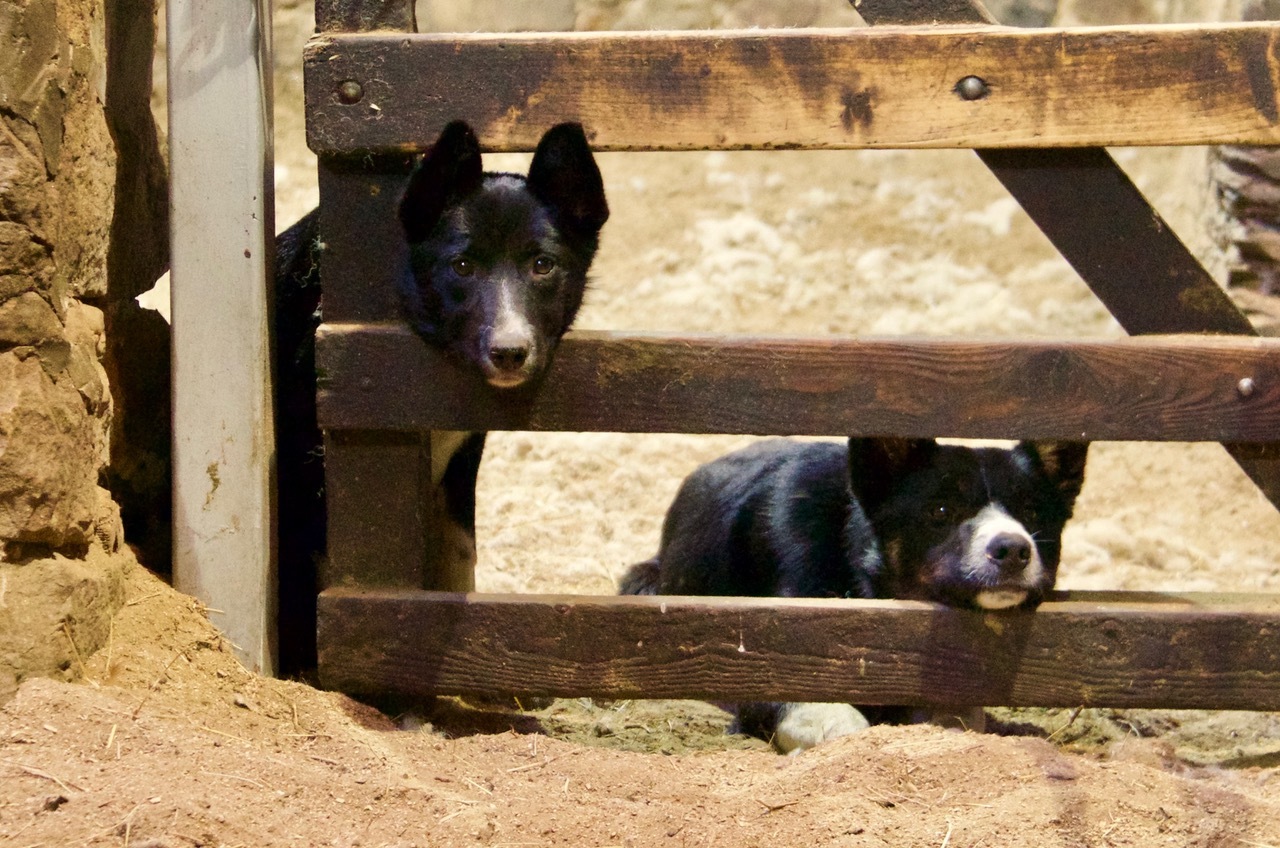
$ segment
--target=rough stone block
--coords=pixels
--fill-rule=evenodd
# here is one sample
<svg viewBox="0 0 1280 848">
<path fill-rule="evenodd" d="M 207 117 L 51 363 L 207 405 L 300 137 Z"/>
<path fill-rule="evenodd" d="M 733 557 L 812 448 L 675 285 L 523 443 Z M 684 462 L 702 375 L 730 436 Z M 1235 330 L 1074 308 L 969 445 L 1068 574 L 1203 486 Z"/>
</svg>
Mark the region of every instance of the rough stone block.
<svg viewBox="0 0 1280 848">
<path fill-rule="evenodd" d="M 98 511 L 97 480 L 101 459 L 101 427 L 87 412 L 85 401 L 70 379 L 54 380 L 45 370 L 34 348 L 19 348 L 0 354 L 0 540 L 8 544 L 8 552 L 29 550 L 32 545 L 63 552 L 81 552 L 95 534 L 95 517 Z"/>
<path fill-rule="evenodd" d="M 22 681 L 33 676 L 75 681 L 82 675 L 82 663 L 108 642 L 111 620 L 124 603 L 126 572 L 139 567 L 129 552 L 111 554 L 94 545 L 84 560 L 73 560 L 59 556 L 16 564 L 0 564 L 0 704 L 10 699 Z"/>
<path fill-rule="evenodd" d="M 63 337 L 63 327 L 51 306 L 35 292 L 27 292 L 0 303 L 0 346 L 36 345 Z"/>
</svg>

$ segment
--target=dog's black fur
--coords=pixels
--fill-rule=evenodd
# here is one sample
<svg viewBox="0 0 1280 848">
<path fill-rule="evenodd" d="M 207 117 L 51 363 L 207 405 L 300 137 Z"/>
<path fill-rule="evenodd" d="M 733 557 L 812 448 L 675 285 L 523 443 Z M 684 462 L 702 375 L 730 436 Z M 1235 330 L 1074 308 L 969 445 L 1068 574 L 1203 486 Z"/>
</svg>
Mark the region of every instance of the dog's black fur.
<svg viewBox="0 0 1280 848">
<path fill-rule="evenodd" d="M 1071 442 L 1023 442 L 1011 449 L 941 445 L 931 440 L 853 438 L 846 443 L 767 440 L 700 466 L 684 481 L 666 516 L 657 557 L 632 566 L 620 583 L 623 594 L 660 594 L 921 599 L 970 609 L 1035 608 L 1055 583 L 1062 534 L 1083 481 L 1087 444 Z M 780 705 L 751 705 L 739 713 L 740 729 L 769 739 L 777 726 Z"/>
<path fill-rule="evenodd" d="M 286 676 L 304 673 L 316 665 L 316 609 L 318 561 L 325 551 L 327 521 L 324 491 L 323 439 L 317 424 L 315 354 L 315 332 L 320 322 L 319 260 L 322 247 L 319 236 L 319 209 L 311 212 L 277 237 L 273 325 L 274 391 L 277 483 L 278 659 L 278 670 Z"/>
<path fill-rule="evenodd" d="M 534 383 L 545 372 L 561 336 L 572 325 L 583 298 L 600 231 L 609 214 L 600 173 L 580 124 L 560 124 L 546 132 L 535 151 L 527 176 L 483 172 L 478 138 L 464 122 L 450 123 L 411 174 L 398 212 L 408 247 L 409 262 L 401 275 L 400 292 L 406 321 L 425 342 L 480 373 L 494 387 L 510 391 Z M 277 239 L 275 347 L 279 499 L 280 641 L 281 667 L 286 673 L 305 670 L 315 665 L 315 606 L 317 561 L 324 555 L 326 527 L 322 440 L 316 423 L 314 333 L 321 320 L 321 291 L 317 267 L 322 246 L 318 212 L 314 210 Z M 474 558 L 474 492 L 485 433 L 432 434 L 433 474 L 450 521 L 451 548 Z"/>
</svg>

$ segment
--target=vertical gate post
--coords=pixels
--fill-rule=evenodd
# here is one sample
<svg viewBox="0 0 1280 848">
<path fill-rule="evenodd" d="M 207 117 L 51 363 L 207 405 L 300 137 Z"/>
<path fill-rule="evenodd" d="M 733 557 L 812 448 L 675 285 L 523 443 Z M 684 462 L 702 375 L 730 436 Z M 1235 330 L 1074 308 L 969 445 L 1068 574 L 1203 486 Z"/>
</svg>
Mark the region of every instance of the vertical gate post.
<svg viewBox="0 0 1280 848">
<path fill-rule="evenodd" d="M 328 555 L 320 576 L 322 588 L 358 585 L 409 588 L 470 588 L 471 573 L 463 574 L 465 585 L 441 584 L 439 564 L 441 545 L 438 517 L 441 509 L 432 480 L 430 434 L 369 431 L 334 431 L 326 428 L 325 445 L 328 516 Z M 324 322 L 380 322 L 401 320 L 395 275 L 407 260 L 396 211 L 404 180 L 414 161 L 408 156 L 319 157 L 320 227 L 325 243 L 321 271 L 325 293 Z M 415 32 L 414 4 L 408 0 L 316 0 L 316 21 L 320 32 L 353 32 L 383 29 Z M 372 273 L 366 258 L 372 254 L 382 258 Z"/>
<path fill-rule="evenodd" d="M 168 0 L 168 52 L 173 368 L 174 582 L 177 589 L 200 598 L 251 670 L 274 673 L 273 432 L 271 389 L 269 271 L 273 266 L 274 237 L 271 98 L 270 7 L 268 0 L 233 3 Z"/>
</svg>

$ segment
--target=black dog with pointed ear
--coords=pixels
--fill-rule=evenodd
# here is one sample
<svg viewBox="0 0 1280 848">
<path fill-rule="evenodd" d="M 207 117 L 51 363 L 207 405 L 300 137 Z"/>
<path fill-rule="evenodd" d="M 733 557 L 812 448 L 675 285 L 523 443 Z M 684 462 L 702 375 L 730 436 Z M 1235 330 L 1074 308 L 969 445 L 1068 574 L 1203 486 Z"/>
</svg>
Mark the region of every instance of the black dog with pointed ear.
<svg viewBox="0 0 1280 848">
<path fill-rule="evenodd" d="M 492 387 L 509 390 L 532 384 L 544 373 L 563 334 L 570 328 L 581 305 L 601 229 L 609 214 L 600 173 L 580 124 L 568 123 L 551 127 L 538 144 L 527 175 L 483 172 L 478 138 L 464 122 L 451 122 L 411 175 L 399 212 L 409 249 L 409 262 L 400 287 L 408 322 L 424 341 L 482 375 Z M 442 490 L 446 519 L 442 537 L 450 572 L 469 578 L 475 558 L 474 532 L 475 486 L 486 433 L 432 432 L 432 479 Z"/>
<path fill-rule="evenodd" d="M 602 179 L 580 124 L 560 124 L 547 132 L 538 145 L 527 177 L 506 173 L 483 173 L 478 139 L 465 123 L 450 123 L 412 175 L 399 210 L 410 251 L 410 264 L 403 279 L 402 296 L 409 322 L 424 340 L 477 370 L 495 387 L 510 388 L 527 384 L 543 373 L 561 336 L 570 327 L 581 304 L 600 230 L 609 215 Z"/>
<path fill-rule="evenodd" d="M 1022 442 L 1010 449 L 939 444 L 932 439 L 852 438 L 847 443 L 764 440 L 699 467 L 684 481 L 666 515 L 657 556 L 630 567 L 619 585 L 623 594 L 719 595 L 917 599 L 982 610 L 1037 607 L 1056 580 L 1063 531 L 1083 483 L 1088 444 L 1072 442 Z M 774 704 L 732 705 L 740 730 L 772 740 L 783 751 L 801 749 L 896 716 L 893 708 L 860 711 L 847 704 Z"/>
<path fill-rule="evenodd" d="M 424 341 L 478 372 L 491 386 L 507 389 L 530 384 L 543 374 L 560 339 L 572 323 L 581 304 L 600 231 L 609 214 L 601 176 L 581 125 L 568 123 L 551 128 L 539 143 L 527 176 L 483 172 L 478 137 L 463 121 L 449 123 L 412 173 L 399 208 L 399 221 L 410 249 L 400 286 L 406 319 Z M 276 291 L 276 378 L 281 670 L 287 675 L 315 667 L 316 561 L 324 556 L 327 526 L 322 441 L 316 418 L 314 335 L 320 320 L 319 259 L 322 247 L 318 210 L 314 210 L 277 238 Z M 432 477 L 449 518 L 445 539 L 449 549 L 474 560 L 474 491 L 485 433 L 432 433 Z"/>
</svg>

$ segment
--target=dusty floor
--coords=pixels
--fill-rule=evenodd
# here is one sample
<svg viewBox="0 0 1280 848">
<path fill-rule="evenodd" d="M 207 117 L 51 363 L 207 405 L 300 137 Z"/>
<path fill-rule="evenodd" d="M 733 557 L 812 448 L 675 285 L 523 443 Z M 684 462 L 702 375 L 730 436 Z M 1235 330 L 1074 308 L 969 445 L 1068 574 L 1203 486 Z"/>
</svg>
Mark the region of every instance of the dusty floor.
<svg viewBox="0 0 1280 848">
<path fill-rule="evenodd" d="M 1178 759 L 1169 741 L 1136 735 L 1154 726 L 1135 724 L 1133 735 L 1081 755 L 1034 736 L 957 733 L 929 727 L 876 728 L 789 758 L 753 746 L 668 755 L 621 750 L 613 736 L 659 735 L 665 723 L 722 743 L 709 708 L 698 705 L 619 703 L 582 711 L 575 720 L 570 703 L 524 717 L 506 716 L 486 727 L 482 713 L 450 721 L 455 738 L 298 683 L 260 678 L 244 671 L 198 605 L 136 567 L 129 575 L 129 598 L 107 648 L 86 660 L 82 683 L 29 680 L 0 714 L 0 844 L 18 846 L 102 845 L 183 846 L 690 845 L 792 845 L 802 841 L 851 846 L 1267 846 L 1280 842 L 1280 784 L 1272 767 L 1195 766 Z M 536 722 L 576 731 L 565 740 L 529 731 Z M 1047 718 L 1064 727 L 1070 715 Z"/>
<path fill-rule="evenodd" d="M 391 718 L 336 694 L 245 673 L 199 607 L 136 568 L 107 648 L 83 660 L 81 684 L 30 680 L 0 712 L 0 845 L 200 845 L 783 845 L 802 841 L 855 846 L 1280 846 L 1280 722 L 1270 714 L 996 710 L 993 723 L 1004 735 L 960 734 L 926 727 L 878 728 L 793 758 L 777 757 L 756 742 L 723 736 L 724 714 L 697 703 L 558 703 L 533 713 L 448 702 L 429 725 L 413 715 Z M 970 152 L 913 152 L 611 155 L 600 157 L 612 208 L 582 328 L 849 334 L 1114 335 L 1118 327 Z M 685 472 L 746 439 L 719 437 L 494 433 L 480 477 L 480 590 L 611 593 L 622 569 L 653 552 L 664 508 Z M 1091 454 L 1086 486 L 1066 540 L 1061 585 L 1067 588 L 1268 591 L 1280 588 L 1280 518 L 1216 445 L 1099 444 Z M 278 19 L 278 224 L 282 228 L 315 203 L 314 164 L 301 142 L 299 75 L 283 59 L 298 55 L 304 16 Z M 1200 151 L 1116 152 L 1185 239 L 1210 260 Z M 489 168 L 523 168 L 521 157 L 493 157 Z"/>
</svg>

